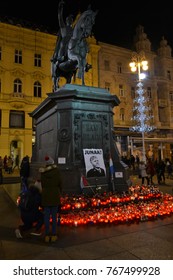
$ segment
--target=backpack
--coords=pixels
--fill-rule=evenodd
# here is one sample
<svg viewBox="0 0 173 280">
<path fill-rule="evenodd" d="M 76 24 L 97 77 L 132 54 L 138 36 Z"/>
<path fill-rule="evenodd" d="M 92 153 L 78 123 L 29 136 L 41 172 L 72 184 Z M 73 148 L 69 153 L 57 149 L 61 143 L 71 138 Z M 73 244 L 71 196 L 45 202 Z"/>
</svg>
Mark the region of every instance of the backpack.
<svg viewBox="0 0 173 280">
<path fill-rule="evenodd" d="M 34 205 L 34 198 L 32 194 L 29 190 L 25 191 L 22 191 L 19 196 L 18 201 L 18 208 L 19 206 L 20 210 L 24 211 L 28 212 L 26 211 L 31 211 L 33 209 Z"/>
</svg>

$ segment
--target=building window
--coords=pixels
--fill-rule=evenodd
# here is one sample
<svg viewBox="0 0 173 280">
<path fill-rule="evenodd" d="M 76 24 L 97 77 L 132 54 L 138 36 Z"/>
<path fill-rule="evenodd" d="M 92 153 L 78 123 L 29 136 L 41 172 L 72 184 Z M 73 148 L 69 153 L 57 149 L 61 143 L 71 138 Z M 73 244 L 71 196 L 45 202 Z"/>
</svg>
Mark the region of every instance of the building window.
<svg viewBox="0 0 173 280">
<path fill-rule="evenodd" d="M 151 91 L 151 87 L 147 87 L 147 95 L 149 99 L 150 97 L 150 100 L 152 96 Z"/>
<path fill-rule="evenodd" d="M 106 88 L 109 92 L 110 90 L 110 83 L 109 82 L 105 82 L 105 90 Z"/>
<path fill-rule="evenodd" d="M 40 82 L 39 83 L 38 81 L 34 83 L 34 97 L 41 97 L 41 88 L 42 90 Z"/>
<path fill-rule="evenodd" d="M 105 71 L 109 71 L 110 69 L 110 64 L 108 60 L 105 60 L 104 63 L 104 67 Z"/>
<path fill-rule="evenodd" d="M 122 73 L 122 63 L 118 62 L 117 65 L 117 71 L 118 73 Z"/>
<path fill-rule="evenodd" d="M 135 87 L 131 87 L 131 98 L 134 99 L 135 99 L 136 96 L 135 91 Z"/>
<path fill-rule="evenodd" d="M 173 92 L 172 90 L 169 94 L 169 97 L 170 101 L 173 101 Z"/>
<path fill-rule="evenodd" d="M 14 59 L 15 63 L 22 64 L 22 50 L 15 50 L 15 58 Z"/>
<path fill-rule="evenodd" d="M 15 79 L 14 82 L 14 93 L 22 93 L 22 83 L 20 79 Z"/>
<path fill-rule="evenodd" d="M 124 89 L 123 85 L 120 84 L 119 87 L 119 95 L 120 97 L 124 97 Z"/>
<path fill-rule="evenodd" d="M 120 120 L 123 121 L 125 120 L 124 109 L 125 108 L 121 108 L 120 111 Z"/>
<path fill-rule="evenodd" d="M 41 54 L 35 54 L 34 57 L 34 66 L 39 67 L 41 67 Z"/>
<path fill-rule="evenodd" d="M 25 112 L 23 111 L 10 110 L 10 114 L 9 125 L 10 128 L 24 128 L 25 126 L 24 127 L 25 121 Z"/>
<path fill-rule="evenodd" d="M 171 71 L 168 70 L 167 73 L 167 77 L 170 81 L 171 79 Z"/>
<path fill-rule="evenodd" d="M 167 116 L 166 109 L 164 108 L 159 108 L 158 114 L 159 116 L 159 121 L 161 122 L 165 122 L 167 120 Z"/>
</svg>

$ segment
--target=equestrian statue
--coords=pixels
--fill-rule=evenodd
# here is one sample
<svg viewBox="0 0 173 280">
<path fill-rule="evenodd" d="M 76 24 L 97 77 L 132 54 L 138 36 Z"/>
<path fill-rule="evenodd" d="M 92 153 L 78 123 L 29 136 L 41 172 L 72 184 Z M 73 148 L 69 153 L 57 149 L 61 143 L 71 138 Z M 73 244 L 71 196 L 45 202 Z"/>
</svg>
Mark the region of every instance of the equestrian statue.
<svg viewBox="0 0 173 280">
<path fill-rule="evenodd" d="M 63 17 L 63 8 L 64 2 L 62 0 L 59 2 L 58 17 L 59 25 L 60 29 L 59 30 L 56 44 L 54 53 L 51 60 L 51 69 L 53 84 L 53 90 L 54 92 L 58 89 L 59 85 L 59 81 L 60 77 L 64 77 L 66 79 L 66 83 L 71 83 L 72 77 L 76 77 L 82 80 L 82 85 L 85 85 L 84 79 L 84 75 L 92 66 L 86 62 L 86 56 L 89 51 L 88 45 L 86 39 L 87 38 L 92 35 L 92 28 L 95 22 L 95 17 L 97 12 L 92 11 L 90 7 L 80 15 L 77 15 L 76 19 L 73 22 L 73 17 L 74 16 L 70 15 L 66 18 L 66 22 L 64 22 Z"/>
</svg>

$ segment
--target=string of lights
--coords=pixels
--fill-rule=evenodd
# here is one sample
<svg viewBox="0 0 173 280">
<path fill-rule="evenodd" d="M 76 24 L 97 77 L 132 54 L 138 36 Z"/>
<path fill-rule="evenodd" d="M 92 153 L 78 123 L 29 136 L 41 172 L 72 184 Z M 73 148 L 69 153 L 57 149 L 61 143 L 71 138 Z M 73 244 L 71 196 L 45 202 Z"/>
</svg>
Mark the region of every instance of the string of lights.
<svg viewBox="0 0 173 280">
<path fill-rule="evenodd" d="M 143 160 L 146 164 L 145 145 L 145 133 L 148 132 L 152 131 L 155 127 L 150 125 L 151 121 L 154 117 L 150 114 L 151 110 L 148 97 L 146 96 L 146 92 L 143 85 L 142 81 L 145 77 L 145 74 L 141 72 L 141 69 L 145 71 L 149 70 L 148 69 L 148 61 L 145 60 L 145 56 L 143 52 L 138 53 L 133 53 L 132 60 L 132 61 L 129 65 L 131 69 L 132 73 L 137 71 L 138 75 L 138 79 L 135 92 L 136 96 L 134 99 L 133 113 L 132 120 L 134 123 L 134 125 L 128 129 L 132 130 L 130 131 L 135 131 L 141 133 L 142 133 L 142 154 Z"/>
</svg>

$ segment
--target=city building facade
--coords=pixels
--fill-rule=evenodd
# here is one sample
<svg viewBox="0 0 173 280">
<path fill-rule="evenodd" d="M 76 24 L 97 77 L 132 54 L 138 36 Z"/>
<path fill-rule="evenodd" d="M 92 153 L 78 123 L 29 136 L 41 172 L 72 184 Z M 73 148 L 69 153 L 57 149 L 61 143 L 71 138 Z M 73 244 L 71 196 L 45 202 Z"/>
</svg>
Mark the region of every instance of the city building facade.
<svg viewBox="0 0 173 280">
<path fill-rule="evenodd" d="M 155 126 L 155 130 L 145 133 L 145 144 L 146 156 L 159 160 L 168 158 L 173 160 L 173 75 L 173 65 L 172 50 L 163 36 L 156 51 L 152 50 L 152 45 L 146 34 L 142 26 L 137 26 L 134 38 L 134 45 L 133 50 L 131 50 L 103 43 L 99 43 L 100 47 L 99 56 L 99 86 L 102 87 L 108 88 L 111 94 L 116 94 L 121 101 L 120 105 L 114 108 L 114 131 L 115 139 L 119 148 L 121 155 L 129 158 L 130 154 L 141 156 L 142 142 L 141 133 L 131 132 L 129 128 L 132 126 L 133 103 L 136 93 L 137 75 L 132 73 L 129 66 L 134 51 L 137 53 L 144 53 L 149 67 L 146 73 L 146 77 L 143 82 L 146 97 L 149 101 L 150 113 L 153 117 L 151 125 Z"/>
<path fill-rule="evenodd" d="M 51 74 L 51 58 L 53 54 L 56 42 L 57 36 L 46 31 L 31 27 L 5 19 L 0 22 L 0 154 L 3 158 L 5 155 L 11 156 L 14 160 L 18 154 L 20 161 L 25 155 L 32 156 L 32 147 L 34 144 L 34 124 L 32 119 L 29 115 L 52 91 L 53 84 Z M 131 73 L 129 65 L 132 56 L 133 50 L 128 49 L 96 41 L 94 37 L 88 38 L 89 52 L 87 58 L 87 62 L 93 66 L 85 75 L 85 85 L 97 87 L 106 88 L 110 91 L 110 94 L 116 95 L 120 101 L 120 105 L 114 108 L 114 137 L 121 155 L 129 157 L 131 153 L 135 155 L 141 153 L 141 134 L 132 132 L 128 129 L 132 126 L 132 111 L 136 85 L 136 75 Z M 145 135 L 146 152 L 150 156 L 164 159 L 169 157 L 172 161 L 173 145 L 173 82 L 172 78 L 173 68 L 173 59 L 171 53 L 171 49 L 164 38 L 161 39 L 159 47 L 156 51 L 151 50 L 151 43 L 144 32 L 143 27 L 139 26 L 136 31 L 135 48 L 136 52 L 144 51 L 146 59 L 148 60 L 149 68 L 144 84 L 147 96 L 149 97 L 155 130 Z M 65 80 L 61 77 L 60 86 L 64 86 Z M 77 79 L 71 83 L 81 84 L 81 80 Z"/>
</svg>

